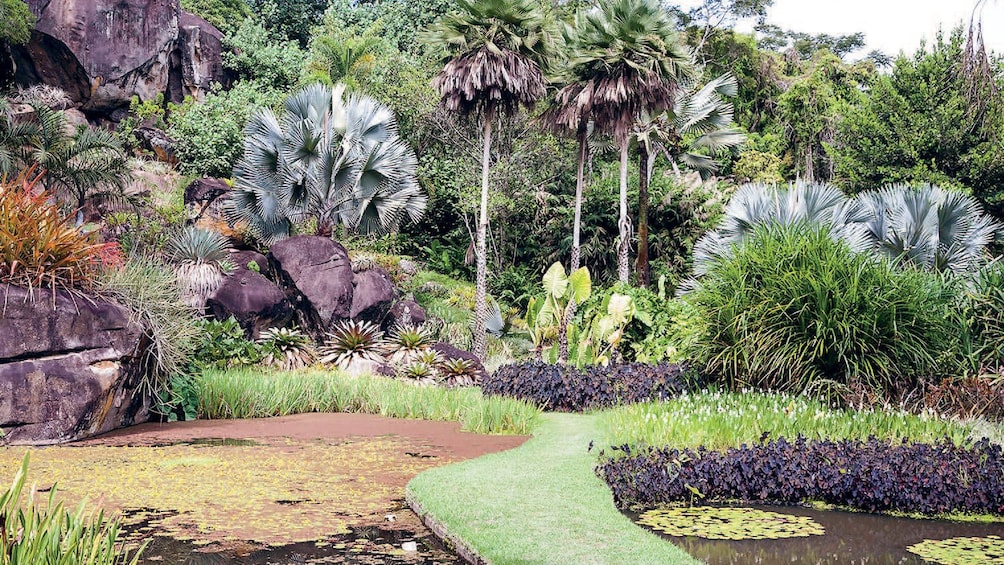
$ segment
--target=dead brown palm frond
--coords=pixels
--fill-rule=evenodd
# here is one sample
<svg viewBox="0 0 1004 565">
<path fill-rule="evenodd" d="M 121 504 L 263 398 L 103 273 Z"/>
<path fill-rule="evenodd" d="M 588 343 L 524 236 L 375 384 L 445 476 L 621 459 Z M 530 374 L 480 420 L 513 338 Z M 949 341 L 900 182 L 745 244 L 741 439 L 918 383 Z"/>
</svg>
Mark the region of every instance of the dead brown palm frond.
<svg viewBox="0 0 1004 565">
<path fill-rule="evenodd" d="M 977 127 L 989 131 L 994 130 L 994 124 L 987 121 L 1000 114 L 991 110 L 1000 103 L 999 98 L 1000 92 L 995 75 L 995 67 L 991 60 L 986 48 L 983 36 L 982 11 L 989 4 L 988 0 L 976 0 L 972 13 L 965 41 L 957 68 L 957 75 L 964 85 L 964 92 L 969 103 L 969 113 L 975 118 Z"/>
<path fill-rule="evenodd" d="M 515 113 L 519 107 L 530 107 L 545 94 L 546 81 L 539 65 L 527 57 L 511 51 L 494 52 L 485 47 L 447 62 L 443 70 L 434 80 L 433 85 L 443 96 L 443 105 L 449 110 L 458 112 L 464 115 L 480 115 L 496 111 L 509 115 Z"/>
</svg>

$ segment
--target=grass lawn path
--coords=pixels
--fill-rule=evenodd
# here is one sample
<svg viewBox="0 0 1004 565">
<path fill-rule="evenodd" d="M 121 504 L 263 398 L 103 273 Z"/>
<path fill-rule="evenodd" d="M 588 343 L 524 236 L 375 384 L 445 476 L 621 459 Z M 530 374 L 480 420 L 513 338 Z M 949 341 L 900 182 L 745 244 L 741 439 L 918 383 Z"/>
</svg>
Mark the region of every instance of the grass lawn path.
<svg viewBox="0 0 1004 565">
<path fill-rule="evenodd" d="M 676 546 L 637 526 L 616 510 L 609 489 L 594 473 L 595 453 L 587 452 L 590 441 L 596 440 L 596 448 L 602 447 L 600 440 L 603 436 L 595 416 L 549 413 L 544 415 L 534 437 L 519 448 L 423 472 L 408 484 L 408 495 L 445 528 L 451 537 L 457 538 L 487 561 L 495 565 L 534 563 L 687 564 L 697 562 Z"/>
</svg>

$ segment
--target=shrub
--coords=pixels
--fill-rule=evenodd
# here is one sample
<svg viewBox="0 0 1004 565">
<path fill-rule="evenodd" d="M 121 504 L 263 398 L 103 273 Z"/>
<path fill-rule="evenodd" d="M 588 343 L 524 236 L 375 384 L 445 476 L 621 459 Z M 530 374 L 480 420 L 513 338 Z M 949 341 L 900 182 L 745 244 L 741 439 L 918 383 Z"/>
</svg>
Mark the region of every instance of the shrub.
<svg viewBox="0 0 1004 565">
<path fill-rule="evenodd" d="M 195 343 L 195 353 L 192 358 L 192 372 L 200 372 L 206 369 L 222 369 L 255 365 L 263 359 L 265 353 L 261 345 L 248 339 L 244 330 L 233 316 L 224 321 L 214 320 L 201 320 L 197 322 L 199 333 Z"/>
<path fill-rule="evenodd" d="M 812 500 L 873 512 L 882 511 L 920 512 L 927 515 L 956 512 L 1004 514 L 1004 449 L 985 439 L 971 447 L 960 447 L 947 440 L 931 444 L 903 442 L 891 443 L 873 437 L 867 440 L 809 441 L 801 437 L 793 441 L 782 438 L 765 443 L 729 449 L 723 452 L 698 449 L 647 448 L 636 452 L 625 446 L 618 448 L 625 456 L 605 459 L 596 470 L 611 487 L 617 505 L 622 508 L 688 502 L 696 496 L 711 501 L 738 501 L 743 504 L 796 504 Z"/>
<path fill-rule="evenodd" d="M 299 80 L 306 63 L 306 55 L 294 42 L 286 41 L 272 35 L 264 26 L 253 19 L 245 19 L 239 26 L 234 33 L 225 37 L 224 43 L 228 50 L 222 54 L 224 67 L 231 71 L 240 79 L 253 81 L 275 90 L 280 91 L 295 86 Z"/>
<path fill-rule="evenodd" d="M 914 388 L 921 378 L 957 371 L 961 365 L 958 353 L 963 328 L 956 313 L 959 296 L 957 285 L 946 277 L 913 269 L 897 270 L 888 262 L 856 253 L 825 230 L 800 224 L 790 226 L 770 225 L 757 227 L 752 238 L 712 264 L 691 297 L 704 327 L 694 346 L 707 372 L 735 390 L 747 386 L 796 391 L 828 384 L 840 389 L 865 387 L 887 392 Z"/>
<path fill-rule="evenodd" d="M 29 456 L 25 454 L 20 470 L 16 473 L 10 488 L 0 493 L 0 564 L 7 565 L 29 564 L 38 565 L 72 564 L 77 565 L 100 565 L 137 564 L 143 548 L 131 555 L 118 541 L 120 524 L 119 520 L 106 520 L 102 510 L 96 514 L 81 504 L 75 513 L 65 510 L 61 501 L 56 503 L 57 489 L 53 486 L 46 501 L 36 501 L 34 489 L 28 492 L 25 505 L 21 503 L 28 471 Z"/>
<path fill-rule="evenodd" d="M 580 369 L 566 365 L 556 365 L 534 362 L 502 366 L 482 383 L 482 391 L 488 395 L 503 395 L 531 401 L 547 410 L 573 412 L 578 412 L 649 400 L 662 400 L 672 397 L 684 390 L 683 376 L 686 371 L 686 366 L 666 364 L 652 365 L 637 363 L 606 366 L 590 366 Z"/>
<path fill-rule="evenodd" d="M 11 284 L 32 288 L 41 286 L 68 289 L 80 287 L 90 282 L 96 274 L 106 246 L 94 243 L 92 237 L 73 225 L 72 218 L 64 216 L 46 191 L 36 192 L 35 187 L 40 177 L 24 171 L 16 178 L 0 183 L 0 281 Z"/>
<path fill-rule="evenodd" d="M 144 361 L 147 371 L 147 384 L 153 392 L 164 388 L 170 378 L 186 372 L 197 334 L 196 320 L 191 311 L 181 302 L 181 295 L 173 272 L 155 259 L 133 257 L 122 268 L 105 270 L 98 284 L 99 292 L 117 300 L 129 308 L 134 318 L 142 324 L 151 343 Z"/>
<path fill-rule="evenodd" d="M 982 269 L 977 273 L 968 292 L 969 317 L 970 321 L 969 331 L 971 341 L 974 369 L 978 369 L 982 366 L 994 370 L 1004 366 L 1004 263 L 996 261 Z"/>
</svg>

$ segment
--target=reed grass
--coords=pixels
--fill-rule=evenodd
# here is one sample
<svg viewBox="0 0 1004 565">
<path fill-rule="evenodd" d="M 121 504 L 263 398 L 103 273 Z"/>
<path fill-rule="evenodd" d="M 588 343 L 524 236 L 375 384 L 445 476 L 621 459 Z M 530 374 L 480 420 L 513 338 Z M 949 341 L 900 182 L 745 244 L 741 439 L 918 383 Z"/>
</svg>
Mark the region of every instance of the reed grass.
<svg viewBox="0 0 1004 565">
<path fill-rule="evenodd" d="M 199 415 L 211 419 L 260 418 L 314 412 L 338 412 L 374 414 L 391 417 L 460 422 L 463 430 L 478 433 L 528 435 L 535 428 L 540 414 L 538 407 L 524 401 L 502 397 L 485 397 L 478 388 L 444 388 L 432 386 L 418 386 L 408 382 L 373 376 L 348 376 L 336 371 L 311 369 L 289 372 L 277 372 L 252 368 L 223 370 L 206 370 L 194 379 L 199 398 Z"/>
</svg>

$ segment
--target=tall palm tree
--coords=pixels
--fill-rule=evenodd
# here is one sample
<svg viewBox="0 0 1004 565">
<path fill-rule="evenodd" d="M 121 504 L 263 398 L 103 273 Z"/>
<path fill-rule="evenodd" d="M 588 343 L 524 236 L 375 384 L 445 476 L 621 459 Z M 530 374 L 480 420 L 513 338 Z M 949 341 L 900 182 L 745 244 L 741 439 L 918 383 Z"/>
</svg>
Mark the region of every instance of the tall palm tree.
<svg viewBox="0 0 1004 565">
<path fill-rule="evenodd" d="M 281 115 L 277 116 L 269 109 L 259 111 L 251 117 L 245 131 L 244 154 L 235 168 L 235 188 L 228 206 L 228 214 L 233 222 L 246 222 L 252 234 L 267 245 L 289 236 L 294 225 L 308 217 L 317 218 L 319 233 L 329 235 L 337 224 L 365 232 L 396 230 L 405 216 L 417 222 L 424 212 L 427 200 L 419 187 L 416 176 L 417 159 L 411 148 L 399 137 L 395 118 L 390 109 L 367 96 L 344 95 L 344 84 L 331 87 L 314 83 L 287 98 Z"/>
<path fill-rule="evenodd" d="M 746 136 L 733 125 L 733 105 L 724 99 L 738 95 L 737 82 L 732 74 L 724 74 L 698 89 L 691 88 L 679 93 L 672 107 L 652 118 L 644 114 L 636 126 L 634 134 L 638 141 L 639 171 L 638 243 L 636 266 L 639 286 L 647 287 L 650 281 L 650 271 L 648 257 L 648 217 L 649 203 L 648 186 L 652 176 L 655 161 L 660 153 L 666 157 L 679 178 L 681 165 L 698 173 L 705 181 L 718 171 L 717 157 L 724 152 L 733 150 L 745 142 Z"/>
<path fill-rule="evenodd" d="M 628 151 L 632 128 L 643 112 L 656 113 L 672 106 L 675 96 L 681 85 L 690 81 L 695 76 L 691 53 L 675 30 L 673 17 L 655 0 L 612 0 L 598 9 L 586 12 L 576 19 L 577 46 L 569 61 L 570 73 L 587 79 L 575 99 L 588 102 L 596 128 L 613 135 L 620 147 L 620 201 L 618 265 L 618 279 L 627 283 L 630 271 L 628 261 L 631 233 L 631 226 L 627 205 Z"/>
<path fill-rule="evenodd" d="M 446 15 L 424 35 L 425 42 L 439 51 L 444 67 L 434 80 L 434 85 L 441 95 L 443 106 L 464 116 L 481 117 L 483 132 L 482 178 L 480 207 L 477 227 L 475 317 L 473 354 L 483 358 L 486 352 L 487 284 L 486 239 L 487 235 L 489 176 L 493 120 L 500 115 L 512 115 L 522 107 L 530 107 L 545 94 L 545 79 L 543 69 L 552 50 L 553 36 L 548 13 L 538 0 L 457 0 L 458 11 Z"/>
</svg>

